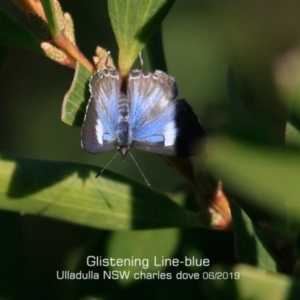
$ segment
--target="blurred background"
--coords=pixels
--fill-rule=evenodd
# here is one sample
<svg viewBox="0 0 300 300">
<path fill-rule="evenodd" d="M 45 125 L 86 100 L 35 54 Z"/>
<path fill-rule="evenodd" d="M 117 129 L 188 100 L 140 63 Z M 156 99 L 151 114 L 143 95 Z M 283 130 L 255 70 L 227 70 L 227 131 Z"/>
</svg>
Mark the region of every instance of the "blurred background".
<svg viewBox="0 0 300 300">
<path fill-rule="evenodd" d="M 237 87 L 243 86 L 241 103 L 248 112 L 247 116 L 267 125 L 264 133 L 254 127 L 254 133 L 258 140 L 262 136 L 271 142 L 282 143 L 284 138 L 286 121 L 289 111 L 289 105 L 299 85 L 300 80 L 299 71 L 300 4 L 297 0 L 281 1 L 221 1 L 177 0 L 162 25 L 165 52 L 169 74 L 176 78 L 179 88 L 179 98 L 185 98 L 193 106 L 210 136 L 222 131 L 233 120 L 228 85 L 229 69 L 240 75 L 237 79 Z M 63 67 L 41 55 L 21 49 L 10 48 L 5 61 L 0 70 L 0 152 L 33 158 L 80 162 L 99 166 L 99 169 L 111 159 L 113 152 L 93 156 L 80 148 L 80 128 L 65 125 L 60 119 L 62 101 L 71 83 L 74 71 Z M 38 291 L 32 286 L 33 295 L 31 299 L 38 299 L 42 294 L 45 299 L 56 299 L 56 283 L 50 283 L 55 267 L 65 264 L 67 251 L 73 246 L 77 248 L 86 243 L 86 235 L 104 238 L 98 253 L 102 253 L 109 232 L 97 231 L 52 220 L 42 220 L 36 217 L 25 222 L 13 213 L 1 213 L 6 225 L 15 222 L 24 222 L 22 231 L 13 228 L 5 234 L 8 240 L 13 234 L 20 235 L 20 239 L 8 252 L 13 257 L 28 256 L 26 264 L 31 275 L 42 288 Z M 90 61 L 97 45 L 101 46 L 111 51 L 113 58 L 117 61 L 117 46 L 107 13 L 107 2 L 95 0 L 82 1 L 60 0 L 63 10 L 71 13 L 75 24 L 75 32 L 78 46 Z M 180 245 L 176 251 L 177 255 L 184 255 L 188 249 L 197 249 L 199 255 L 213 259 L 214 263 L 231 263 L 235 261 L 233 240 L 230 233 L 213 232 L 206 230 L 186 230 L 181 232 L 178 241 Z M 183 179 L 167 166 L 161 158 L 154 154 L 131 150 L 153 187 L 165 191 L 171 190 L 182 183 Z M 124 164 L 118 157 L 108 168 L 142 182 L 144 181 L 129 156 Z M 29 25 L 25 18 L 10 2 L 1 0 L 0 5 L 12 13 L 25 24 Z M 189 299 L 198 299 L 197 286 L 193 283 L 183 283 L 185 291 L 190 290 Z M 170 283 L 164 287 L 165 294 L 173 290 L 172 299 L 179 297 L 178 290 Z M 49 284 L 53 289 L 51 294 L 45 296 L 44 291 Z M 25 254 L 17 251 L 27 243 Z M 147 63 L 146 52 L 144 50 L 145 69 L 149 68 Z M 156 282 L 156 288 L 162 288 L 162 282 Z M 241 129 L 236 122 L 233 131 Z M 44 276 L 40 275 L 41 265 L 44 270 Z M 133 295 L 131 289 L 126 289 L 127 293 Z M 48 281 L 41 281 L 48 277 Z"/>
</svg>

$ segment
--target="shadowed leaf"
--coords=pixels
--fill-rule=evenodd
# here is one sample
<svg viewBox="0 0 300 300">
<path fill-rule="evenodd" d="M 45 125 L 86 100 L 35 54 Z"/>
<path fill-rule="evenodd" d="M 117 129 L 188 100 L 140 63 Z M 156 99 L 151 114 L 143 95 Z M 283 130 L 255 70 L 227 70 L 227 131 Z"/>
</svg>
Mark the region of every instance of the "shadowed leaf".
<svg viewBox="0 0 300 300">
<path fill-rule="evenodd" d="M 230 204 L 231 211 L 233 216 L 234 224 L 235 241 L 237 258 L 239 262 L 249 264 L 260 267 L 262 269 L 275 272 L 277 271 L 276 263 L 275 261 L 266 249 L 264 244 L 262 243 L 258 233 L 255 229 L 251 220 L 248 216 L 235 202 L 231 201 Z"/>
<path fill-rule="evenodd" d="M 0 45 L 11 46 L 15 46 L 37 52 L 42 53 L 42 51 L 40 47 L 40 43 L 37 37 L 30 31 L 25 27 L 18 22 L 15 18 L 4 11 L 0 7 Z"/>
<path fill-rule="evenodd" d="M 219 279 L 225 279 L 223 280 L 207 280 L 206 290 L 210 297 L 209 299 L 223 299 L 225 294 L 227 299 L 236 299 L 275 300 L 295 300 L 299 299 L 300 287 L 300 281 L 293 278 L 282 274 L 277 274 L 266 272 L 262 270 L 244 265 L 238 265 L 232 268 L 215 267 L 211 273 L 214 276 L 219 274 Z"/>
</svg>

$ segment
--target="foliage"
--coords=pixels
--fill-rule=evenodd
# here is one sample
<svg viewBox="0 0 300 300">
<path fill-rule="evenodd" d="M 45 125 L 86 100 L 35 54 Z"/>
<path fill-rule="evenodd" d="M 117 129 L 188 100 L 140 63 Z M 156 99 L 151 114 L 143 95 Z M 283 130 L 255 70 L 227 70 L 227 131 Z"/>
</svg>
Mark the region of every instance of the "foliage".
<svg viewBox="0 0 300 300">
<path fill-rule="evenodd" d="M 188 7 L 193 14 L 181 24 L 185 35 L 188 31 L 189 20 L 200 20 L 199 40 L 208 53 L 220 51 L 216 64 L 230 65 L 221 80 L 222 91 L 212 85 L 210 95 L 215 95 L 215 100 L 201 100 L 202 118 L 208 134 L 206 152 L 193 160 L 189 159 L 162 157 L 161 162 L 165 162 L 181 175 L 189 184 L 165 184 L 163 190 L 156 190 L 127 177 L 108 170 L 95 179 L 100 168 L 84 163 L 21 157 L 2 153 L 0 157 L 0 274 L 0 299 L 24 299 L 25 292 L 32 299 L 119 299 L 127 297 L 140 299 L 141 293 L 152 299 L 181 298 L 198 299 L 204 297 L 211 299 L 274 299 L 297 299 L 299 284 L 298 239 L 300 215 L 300 204 L 298 200 L 299 136 L 299 34 L 298 13 L 300 5 L 291 0 L 284 3 L 276 3 L 267 14 L 262 3 L 220 3 L 216 6 L 190 1 L 176 5 L 174 0 L 125 1 L 107 0 L 106 10 L 100 11 L 100 3 L 79 4 L 78 15 L 66 13 L 57 0 L 13 0 L 28 18 L 30 24 L 25 26 L 8 9 L 0 8 L 0 66 L 5 72 L 7 55 L 12 47 L 21 48 L 24 53 L 44 54 L 61 65 L 75 70 L 72 82 L 63 99 L 61 119 L 70 132 L 81 126 L 88 97 L 88 81 L 91 74 L 102 67 L 107 54 L 108 44 L 114 49 L 115 42 L 118 49 L 118 64 L 112 58 L 108 63 L 117 66 L 124 81 L 139 54 L 146 46 L 150 68 L 166 70 L 167 66 L 163 44 L 162 24 L 165 17 L 171 15 L 176 6 Z M 191 82 L 201 70 L 197 68 L 198 62 L 205 58 L 197 47 L 175 40 L 175 46 L 165 52 L 174 54 L 184 71 L 182 79 Z M 88 266 L 87 256 L 119 258 L 137 258 L 149 262 L 149 266 L 133 265 Z M 100 38 L 92 31 L 83 33 L 79 27 L 87 23 L 90 15 L 82 12 L 90 5 L 94 13 L 110 21 L 111 27 L 102 25 Z M 72 272 L 92 272 L 102 274 L 98 280 L 56 280 L 57 273 L 65 270 Z M 92 63 L 87 55 L 81 37 L 105 41 L 95 51 Z M 103 273 L 110 272 L 130 272 L 128 279 L 103 280 Z M 193 68 L 184 69 L 190 51 L 196 53 L 192 58 Z M 173 265 L 156 264 L 164 258 L 173 258 Z M 136 279 L 135 274 L 147 273 L 148 280 Z M 30 78 L 44 99 L 48 95 Z M 211 74 L 215 71 L 208 68 L 202 77 L 204 81 Z M 213 51 L 205 41 L 216 39 Z M 36 118 L 35 110 L 31 110 L 28 120 Z M 14 77 L 12 92 L 19 86 Z M 199 262 L 189 264 L 186 260 L 192 258 Z M 209 266 L 203 266 L 203 259 L 209 259 Z M 178 54 L 181 46 L 185 55 Z M 183 262 L 176 266 L 176 258 Z M 38 138 L 38 126 L 34 129 Z M 161 279 L 166 275 L 173 279 Z M 12 128 L 6 132 L 14 134 Z"/>
</svg>

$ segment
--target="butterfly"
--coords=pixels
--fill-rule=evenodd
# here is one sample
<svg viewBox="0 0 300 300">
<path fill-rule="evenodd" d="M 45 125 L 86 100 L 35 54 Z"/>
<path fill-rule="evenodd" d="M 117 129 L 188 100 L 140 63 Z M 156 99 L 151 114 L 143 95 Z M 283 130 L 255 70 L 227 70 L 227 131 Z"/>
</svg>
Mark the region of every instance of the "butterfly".
<svg viewBox="0 0 300 300">
<path fill-rule="evenodd" d="M 174 78 L 163 72 L 158 70 L 152 73 L 139 69 L 131 70 L 127 79 L 126 92 L 122 91 L 122 81 L 119 73 L 116 68 L 107 66 L 107 58 L 102 70 L 92 75 L 89 82 L 90 98 L 87 106 L 82 129 L 81 142 L 82 148 L 91 153 L 96 154 L 116 149 L 124 161 L 130 147 L 163 155 L 187 157 L 196 154 L 197 144 L 204 136 L 204 130 L 197 116 L 191 106 L 184 100 L 177 100 L 178 89 Z"/>
</svg>

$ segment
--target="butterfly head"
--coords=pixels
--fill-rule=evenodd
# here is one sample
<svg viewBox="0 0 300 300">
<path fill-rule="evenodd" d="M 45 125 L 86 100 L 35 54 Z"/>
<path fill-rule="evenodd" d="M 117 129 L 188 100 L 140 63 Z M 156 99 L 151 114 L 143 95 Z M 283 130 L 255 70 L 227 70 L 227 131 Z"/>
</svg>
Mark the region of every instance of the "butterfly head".
<svg viewBox="0 0 300 300">
<path fill-rule="evenodd" d="M 130 147 L 129 149 L 129 146 L 118 146 L 117 150 L 118 152 L 121 156 L 123 161 L 125 160 L 126 155 L 129 151 Z"/>
</svg>

